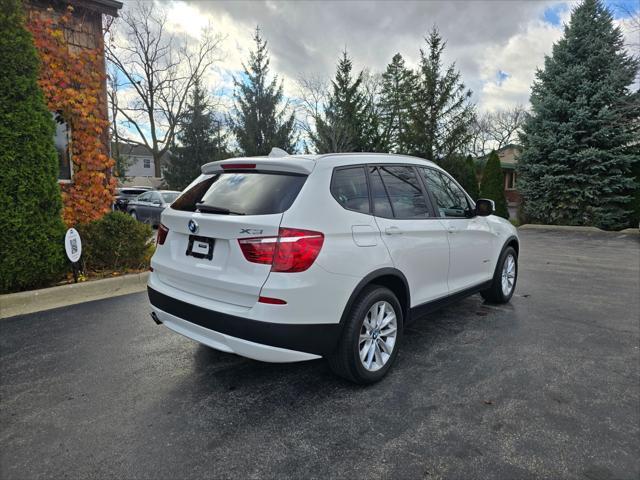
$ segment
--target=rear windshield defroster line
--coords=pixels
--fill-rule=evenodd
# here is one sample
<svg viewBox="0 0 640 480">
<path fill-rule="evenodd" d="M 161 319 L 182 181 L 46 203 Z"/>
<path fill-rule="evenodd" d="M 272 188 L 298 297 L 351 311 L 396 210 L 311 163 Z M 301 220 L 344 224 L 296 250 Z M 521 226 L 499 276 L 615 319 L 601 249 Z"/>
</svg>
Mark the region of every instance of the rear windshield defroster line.
<svg viewBox="0 0 640 480">
<path fill-rule="evenodd" d="M 307 177 L 306 175 L 275 172 L 254 171 L 250 172 L 239 171 L 237 172 L 225 172 L 208 177 L 187 190 L 171 205 L 173 209 L 185 211 L 199 211 L 203 213 L 230 215 L 264 215 L 281 213 L 285 211 L 292 205 Z"/>
</svg>

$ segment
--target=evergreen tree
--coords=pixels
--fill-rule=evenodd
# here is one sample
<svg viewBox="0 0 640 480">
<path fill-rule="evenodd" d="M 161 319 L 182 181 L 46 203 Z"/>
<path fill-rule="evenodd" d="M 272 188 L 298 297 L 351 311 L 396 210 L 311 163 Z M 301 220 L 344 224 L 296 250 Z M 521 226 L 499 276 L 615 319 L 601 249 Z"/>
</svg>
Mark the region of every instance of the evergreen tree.
<svg viewBox="0 0 640 480">
<path fill-rule="evenodd" d="M 466 180 L 461 183 L 467 192 L 473 199 L 474 201 L 480 198 L 479 188 L 478 183 L 476 171 L 477 171 L 476 163 L 471 155 L 468 155 L 465 160 L 466 166 Z"/>
<path fill-rule="evenodd" d="M 480 198 L 490 199 L 494 201 L 496 210 L 495 214 L 508 220 L 509 214 L 507 204 L 504 192 L 504 175 L 502 171 L 500 161 L 498 155 L 495 150 L 490 153 L 483 172 L 480 189 Z"/>
<path fill-rule="evenodd" d="M 37 82 L 39 62 L 32 38 L 24 25 L 24 16 L 21 0 L 3 0 L 0 12 L 0 129 L 0 230 L 4 237 L 0 245 L 0 292 L 22 289 L 46 284 L 60 274 L 64 266 L 64 250 L 63 241 L 65 230 L 61 217 L 62 200 L 57 180 L 59 165 L 54 143 L 54 124 L 52 115 L 48 110 Z"/>
<path fill-rule="evenodd" d="M 378 150 L 380 141 L 377 118 L 373 113 L 373 107 L 362 86 L 363 76 L 362 71 L 353 79 L 352 74 L 352 62 L 345 50 L 338 63 L 336 75 L 332 83 L 333 88 L 326 107 L 324 114 L 315 118 L 315 131 L 310 136 L 315 149 L 318 153 L 339 152 L 351 152 L 374 151 Z"/>
<path fill-rule="evenodd" d="M 630 86 L 638 72 L 638 59 L 630 56 L 624 49 L 622 32 L 613 23 L 610 11 L 598 0 L 586 0 L 573 10 L 569 24 L 565 28 L 564 37 L 553 46 L 552 55 L 545 58 L 544 70 L 537 71 L 531 94 L 532 111 L 524 125 L 521 137 L 523 151 L 519 158 L 519 189 L 525 198 L 525 213 L 535 221 L 554 224 L 591 225 L 608 229 L 622 228 L 630 223 L 632 190 L 637 187 L 632 172 L 640 160 L 637 142 L 640 114 L 639 92 L 630 92 Z"/>
<path fill-rule="evenodd" d="M 178 136 L 179 146 L 173 149 L 169 162 L 164 172 L 164 179 L 170 189 L 182 190 L 201 173 L 201 166 L 206 163 L 229 157 L 226 144 L 226 135 L 223 131 L 221 122 L 211 108 L 206 94 L 198 81 L 195 85 L 185 114 L 181 121 L 182 129 Z"/>
<path fill-rule="evenodd" d="M 268 155 L 272 147 L 277 147 L 293 153 L 296 141 L 294 131 L 295 114 L 286 115 L 287 105 L 283 96 L 283 86 L 276 76 L 268 82 L 270 61 L 266 42 L 262 38 L 257 27 L 253 38 L 255 42 L 255 50 L 250 53 L 248 65 L 243 64 L 244 72 L 243 81 L 235 80 L 236 89 L 234 93 L 235 107 L 235 113 L 230 119 L 231 128 L 236 137 L 241 153 L 246 156 Z"/>
<path fill-rule="evenodd" d="M 409 115 L 410 125 L 410 138 L 408 142 L 409 150 L 415 155 L 436 162 L 462 151 L 471 139 L 471 128 L 474 117 L 474 108 L 470 101 L 471 93 L 461 81 L 461 76 L 453 64 L 445 69 L 442 64 L 442 55 L 446 44 L 435 27 L 426 39 L 428 50 L 420 50 L 421 59 L 417 74 L 417 80 L 413 95 L 412 108 Z"/>
<path fill-rule="evenodd" d="M 396 153 L 407 153 L 409 148 L 409 133 L 408 114 L 412 107 L 412 99 L 416 78 L 412 70 L 406 67 L 404 59 L 400 53 L 396 53 L 382 75 L 382 88 L 380 106 L 383 131 L 390 151 Z"/>
</svg>

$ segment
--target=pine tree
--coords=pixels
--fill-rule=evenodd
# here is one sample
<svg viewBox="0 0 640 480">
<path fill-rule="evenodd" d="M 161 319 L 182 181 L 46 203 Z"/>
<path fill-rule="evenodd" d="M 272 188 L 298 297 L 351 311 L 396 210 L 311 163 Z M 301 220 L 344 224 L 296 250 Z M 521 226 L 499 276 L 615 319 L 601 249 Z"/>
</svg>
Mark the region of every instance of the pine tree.
<svg viewBox="0 0 640 480">
<path fill-rule="evenodd" d="M 206 163 L 223 159 L 228 157 L 226 133 L 223 132 L 222 123 L 211 107 L 206 93 L 198 81 L 191 94 L 190 101 L 185 114 L 181 120 L 182 129 L 178 136 L 179 146 L 173 149 L 167 166 L 164 172 L 164 179 L 170 189 L 182 190 L 201 173 L 201 166 Z"/>
<path fill-rule="evenodd" d="M 63 241 L 65 228 L 61 218 L 62 200 L 57 180 L 59 165 L 54 143 L 54 124 L 52 115 L 48 110 L 37 82 L 39 62 L 32 38 L 24 26 L 24 17 L 21 0 L 3 0 L 0 12 L 0 129 L 0 230 L 4 238 L 0 244 L 0 292 L 22 289 L 42 285 L 56 278 L 64 267 L 64 250 Z"/>
<path fill-rule="evenodd" d="M 453 155 L 442 160 L 441 165 L 448 173 L 452 175 L 455 179 L 475 201 L 479 198 L 478 185 L 475 170 L 475 166 L 470 156 L 466 157 L 459 155 Z"/>
<path fill-rule="evenodd" d="M 462 151 L 471 139 L 471 127 L 474 116 L 474 108 L 470 101 L 471 93 L 461 81 L 461 76 L 453 64 L 444 69 L 442 63 L 442 54 L 446 45 L 435 26 L 426 39 L 428 50 L 420 50 L 421 61 L 417 72 L 417 80 L 412 103 L 413 107 L 410 112 L 410 138 L 408 142 L 409 150 L 415 155 L 436 162 Z"/>
<path fill-rule="evenodd" d="M 638 71 L 639 61 L 624 50 L 622 32 L 614 26 L 611 13 L 599 0 L 586 0 L 573 10 L 569 24 L 565 28 L 564 37 L 553 46 L 552 55 L 545 58 L 544 70 L 537 71 L 531 94 L 532 111 L 524 125 L 521 137 L 523 151 L 519 158 L 519 189 L 525 198 L 525 213 L 535 221 L 554 224 L 591 225 L 607 229 L 620 229 L 630 224 L 632 189 L 637 188 L 632 171 L 640 160 L 637 143 L 640 114 L 640 94 L 631 92 L 630 87 Z"/>
<path fill-rule="evenodd" d="M 478 182 L 476 173 L 477 169 L 476 164 L 471 155 L 468 155 L 465 160 L 466 166 L 466 180 L 462 184 L 468 194 L 472 197 L 474 201 L 481 197 L 480 196 Z"/>
<path fill-rule="evenodd" d="M 508 220 L 509 214 L 507 204 L 504 192 L 504 176 L 498 155 L 494 149 L 490 154 L 484 168 L 480 188 L 480 197 L 490 199 L 494 201 L 496 210 L 495 214 Z"/>
<path fill-rule="evenodd" d="M 236 137 L 241 153 L 246 156 L 268 155 L 272 147 L 281 148 L 290 153 L 294 153 L 296 141 L 294 129 L 294 114 L 287 115 L 287 105 L 283 93 L 283 86 L 276 76 L 269 82 L 269 68 L 270 60 L 266 42 L 261 36 L 257 27 L 254 36 L 255 50 L 250 53 L 248 65 L 243 64 L 244 72 L 243 81 L 235 80 L 236 89 L 234 93 L 235 107 L 235 113 L 230 119 L 231 128 Z"/>
<path fill-rule="evenodd" d="M 396 153 L 407 153 L 409 136 L 408 114 L 412 107 L 412 96 L 415 86 L 416 78 L 413 72 L 405 66 L 405 61 L 400 53 L 396 53 L 382 75 L 382 88 L 380 106 L 383 131 L 390 151 Z"/>
<path fill-rule="evenodd" d="M 323 115 L 315 118 L 315 131 L 310 136 L 315 149 L 318 153 L 339 152 L 351 152 L 374 151 L 378 149 L 378 144 L 380 140 L 377 136 L 378 128 L 377 119 L 372 112 L 372 106 L 362 87 L 363 75 L 361 71 L 354 79 L 352 75 L 352 62 L 345 50 L 338 64 L 335 78 L 332 83 L 333 88 Z"/>
</svg>

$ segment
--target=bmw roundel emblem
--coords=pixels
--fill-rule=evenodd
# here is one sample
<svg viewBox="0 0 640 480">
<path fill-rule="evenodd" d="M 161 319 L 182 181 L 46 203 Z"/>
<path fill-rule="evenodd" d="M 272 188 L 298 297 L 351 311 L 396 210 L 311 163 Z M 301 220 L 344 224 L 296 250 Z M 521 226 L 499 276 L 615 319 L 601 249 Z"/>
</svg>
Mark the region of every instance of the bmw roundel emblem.
<svg viewBox="0 0 640 480">
<path fill-rule="evenodd" d="M 191 219 L 190 219 L 188 223 L 188 228 L 190 232 L 194 234 L 198 231 L 199 227 L 198 223 L 195 220 Z"/>
</svg>

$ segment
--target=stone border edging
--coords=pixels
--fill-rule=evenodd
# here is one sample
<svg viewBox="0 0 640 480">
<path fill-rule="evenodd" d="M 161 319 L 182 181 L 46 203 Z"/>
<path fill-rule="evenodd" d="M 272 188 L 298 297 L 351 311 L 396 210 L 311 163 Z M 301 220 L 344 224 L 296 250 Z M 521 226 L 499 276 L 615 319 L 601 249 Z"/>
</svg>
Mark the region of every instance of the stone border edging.
<svg viewBox="0 0 640 480">
<path fill-rule="evenodd" d="M 72 284 L 64 285 L 41 289 L 0 295 L 0 319 L 72 305 L 89 301 L 145 291 L 149 272 L 144 272 Z"/>
</svg>

